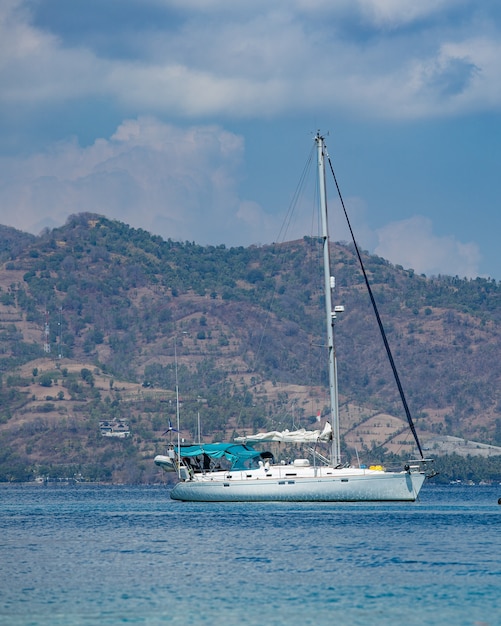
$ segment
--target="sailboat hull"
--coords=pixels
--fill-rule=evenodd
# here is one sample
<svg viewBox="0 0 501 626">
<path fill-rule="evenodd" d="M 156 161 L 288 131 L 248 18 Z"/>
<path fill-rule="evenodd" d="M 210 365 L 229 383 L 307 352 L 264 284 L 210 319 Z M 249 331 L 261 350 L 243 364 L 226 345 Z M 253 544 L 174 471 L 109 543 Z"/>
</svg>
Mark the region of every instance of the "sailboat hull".
<svg viewBox="0 0 501 626">
<path fill-rule="evenodd" d="M 233 479 L 221 480 L 217 478 L 194 479 L 178 483 L 171 491 L 171 498 L 177 500 L 207 502 L 254 502 L 258 501 L 319 502 L 351 502 L 356 501 L 371 502 L 394 501 L 415 501 L 426 477 L 423 473 L 395 472 L 361 473 L 343 474 L 339 476 L 303 477 L 289 478 Z"/>
</svg>

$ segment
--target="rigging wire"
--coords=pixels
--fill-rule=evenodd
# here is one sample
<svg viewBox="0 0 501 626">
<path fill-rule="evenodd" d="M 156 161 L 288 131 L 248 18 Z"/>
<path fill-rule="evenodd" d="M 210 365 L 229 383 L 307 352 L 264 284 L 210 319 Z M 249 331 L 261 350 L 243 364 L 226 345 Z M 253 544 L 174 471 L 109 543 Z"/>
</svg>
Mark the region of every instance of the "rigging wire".
<svg viewBox="0 0 501 626">
<path fill-rule="evenodd" d="M 333 167 L 330 157 L 326 151 L 326 155 L 334 181 L 352 239 L 364 278 L 369 295 L 375 314 L 382 338 L 398 389 L 410 429 L 413 435 L 422 459 L 424 459 L 423 453 L 410 411 L 392 354 L 386 335 L 385 331 L 377 306 L 368 278 L 358 246 L 356 242 L 354 234 Z"/>
<path fill-rule="evenodd" d="M 278 235 L 277 242 L 282 243 L 286 241 L 286 236 L 291 224 L 292 218 L 296 209 L 302 194 L 308 174 L 310 170 L 314 154 L 314 146 L 312 146 L 308 157 L 301 174 L 292 198 L 286 215 L 283 221 Z"/>
</svg>

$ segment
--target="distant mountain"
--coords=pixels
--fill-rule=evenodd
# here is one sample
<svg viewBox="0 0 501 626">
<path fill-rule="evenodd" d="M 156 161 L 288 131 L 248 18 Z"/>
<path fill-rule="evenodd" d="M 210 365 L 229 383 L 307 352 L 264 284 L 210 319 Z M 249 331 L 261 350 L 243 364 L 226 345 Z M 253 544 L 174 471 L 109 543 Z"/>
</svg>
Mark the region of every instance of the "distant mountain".
<svg viewBox="0 0 501 626">
<path fill-rule="evenodd" d="M 182 406 L 183 437 L 194 439 L 200 421 L 206 441 L 256 429 L 310 425 L 327 405 L 321 281 L 317 279 L 321 247 L 316 238 L 259 247 L 202 246 L 164 239 L 91 213 L 71 216 L 66 224 L 35 237 L 0 225 L 0 333 L 1 339 L 0 480 L 74 472 L 94 479 L 140 481 L 156 479 L 151 457 L 163 448 L 168 421 L 175 418 L 175 353 Z M 364 261 L 416 424 L 422 439 L 448 435 L 501 446 L 501 335 L 501 285 L 490 279 L 467 280 L 456 277 L 427 278 L 364 253 Z M 337 346 L 345 458 L 368 454 L 384 459 L 388 453 L 411 454 L 413 447 L 355 254 L 350 245 L 334 244 L 335 304 L 343 304 L 346 312 L 337 320 Z M 102 437 L 99 421 L 127 421 L 131 438 Z"/>
</svg>

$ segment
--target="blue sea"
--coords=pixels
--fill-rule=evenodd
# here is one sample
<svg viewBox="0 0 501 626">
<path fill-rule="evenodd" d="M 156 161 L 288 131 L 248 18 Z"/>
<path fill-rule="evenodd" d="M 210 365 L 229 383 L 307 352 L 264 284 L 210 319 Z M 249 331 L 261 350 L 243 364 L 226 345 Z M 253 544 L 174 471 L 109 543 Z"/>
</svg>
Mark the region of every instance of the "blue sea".
<svg viewBox="0 0 501 626">
<path fill-rule="evenodd" d="M 493 626 L 501 624 L 501 486 L 437 486 L 426 482 L 418 503 L 366 504 L 242 503 L 208 504 L 170 501 L 168 487 L 75 485 L 71 486 L 0 486 L 0 623 L 11 626 L 148 624 L 196 625 L 201 624 L 366 626 L 372 624 Z"/>
</svg>

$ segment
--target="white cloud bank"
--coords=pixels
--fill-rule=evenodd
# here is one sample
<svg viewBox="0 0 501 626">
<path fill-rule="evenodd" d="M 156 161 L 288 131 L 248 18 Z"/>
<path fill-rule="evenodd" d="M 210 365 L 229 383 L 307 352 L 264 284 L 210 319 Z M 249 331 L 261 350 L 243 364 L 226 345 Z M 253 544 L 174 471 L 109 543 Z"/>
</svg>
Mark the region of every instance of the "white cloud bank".
<svg viewBox="0 0 501 626">
<path fill-rule="evenodd" d="M 63 43 L 58 36 L 33 25 L 26 0 L 5 0 L 0 9 L 0 102 L 7 106 L 46 105 L 56 101 L 98 97 L 111 99 L 133 116 L 143 113 L 183 116 L 192 119 L 198 116 L 268 117 L 277 114 L 333 110 L 352 112 L 371 118 L 418 118 L 490 110 L 501 106 L 501 40 L 494 10 L 482 12 L 470 1 L 413 2 L 405 0 L 314 1 L 240 2 L 165 2 L 166 7 L 177 5 L 179 24 L 174 27 L 167 21 L 130 36 L 130 45 L 137 54 L 105 54 L 93 40 Z M 469 8 L 470 21 L 453 13 L 464 7 Z M 114 46 L 114 24 L 109 24 L 109 47 Z M 140 4 L 131 3 L 129 9 L 141 10 Z"/>
<path fill-rule="evenodd" d="M 481 257 L 478 247 L 475 243 L 462 243 L 452 236 L 438 236 L 433 233 L 433 226 L 431 220 L 422 216 L 415 216 L 406 220 L 391 223 L 377 230 L 378 243 L 375 248 L 375 253 L 388 260 L 429 276 L 441 274 L 470 278 L 480 275 L 478 269 Z"/>
<path fill-rule="evenodd" d="M 45 152 L 23 157 L 0 159 L 0 214 L 2 223 L 37 234 L 45 226 L 51 227 L 63 224 L 70 214 L 87 211 L 102 214 L 167 238 L 194 241 L 201 244 L 247 245 L 272 241 L 280 230 L 276 219 L 267 214 L 251 199 L 241 199 L 238 194 L 238 182 L 244 154 L 243 138 L 215 126 L 199 126 L 183 129 L 147 117 L 123 122 L 110 139 L 97 139 L 90 147 L 80 147 L 75 140 L 54 144 Z"/>
</svg>

